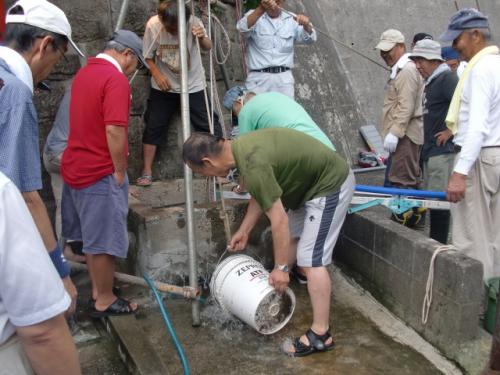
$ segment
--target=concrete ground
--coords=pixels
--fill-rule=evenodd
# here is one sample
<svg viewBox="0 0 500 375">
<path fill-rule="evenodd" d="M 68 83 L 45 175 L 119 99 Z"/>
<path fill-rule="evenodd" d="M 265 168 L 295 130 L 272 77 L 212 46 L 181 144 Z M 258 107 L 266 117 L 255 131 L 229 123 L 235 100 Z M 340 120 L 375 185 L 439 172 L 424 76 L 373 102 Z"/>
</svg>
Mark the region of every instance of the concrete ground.
<svg viewBox="0 0 500 375">
<path fill-rule="evenodd" d="M 459 374 L 458 370 L 444 360 L 430 348 L 426 351 L 421 349 L 425 344 L 407 333 L 403 324 L 381 315 L 382 308 L 373 304 L 362 292 L 349 285 L 340 270 L 333 269 L 334 297 L 332 303 L 332 331 L 337 345 L 333 351 L 302 358 L 289 358 L 281 353 L 280 348 L 283 342 L 306 331 L 312 318 L 306 286 L 291 283 L 297 298 L 297 306 L 292 319 L 286 327 L 275 335 L 263 336 L 223 311 L 209 298 L 201 306 L 202 326 L 197 328 L 191 327 L 191 303 L 171 295 L 165 296 L 164 303 L 189 362 L 191 374 L 237 375 L 298 374 L 408 374 L 414 375 Z M 167 374 L 182 374 L 182 368 L 179 358 L 166 329 L 156 304 L 145 290 L 122 285 L 122 290 L 127 298 L 137 300 L 141 305 L 141 312 L 133 316 L 115 317 L 105 321 L 92 321 L 87 318 L 89 290 L 88 277 L 83 273 L 74 278 L 79 290 L 78 324 L 80 329 L 75 336 L 84 375 Z M 416 346 L 426 357 L 412 349 L 408 345 Z"/>
<path fill-rule="evenodd" d="M 90 294 L 88 275 L 81 273 L 71 276 L 79 292 L 76 316 L 76 324 L 70 324 L 78 352 L 82 371 L 82 375 L 124 375 L 129 374 L 126 367 L 119 354 L 117 345 L 108 333 L 101 321 L 96 320 L 92 320 L 88 317 L 89 307 L 88 302 Z"/>
<path fill-rule="evenodd" d="M 307 330 L 311 316 L 306 286 L 292 284 L 298 302 L 294 315 L 288 326 L 273 336 L 262 336 L 249 327 L 220 310 L 218 306 L 209 299 L 201 308 L 202 326 L 197 328 L 191 327 L 191 305 L 183 300 L 170 297 L 165 300 L 165 305 L 173 325 L 181 342 L 189 362 L 192 374 L 263 374 L 324 374 L 328 373 L 345 374 L 441 374 L 439 370 L 423 356 L 407 346 L 398 342 L 381 332 L 377 326 L 352 307 L 344 295 L 335 293 L 332 305 L 332 324 L 336 345 L 333 351 L 304 358 L 289 358 L 281 353 L 280 346 L 286 340 Z M 182 374 L 182 367 L 174 347 L 155 304 L 147 304 L 136 317 L 111 318 L 110 322 L 121 342 L 126 344 L 128 362 L 134 362 L 136 373 L 147 374 L 157 373 L 154 369 L 163 368 L 170 374 Z M 162 361 L 155 366 L 150 366 L 153 360 Z"/>
</svg>

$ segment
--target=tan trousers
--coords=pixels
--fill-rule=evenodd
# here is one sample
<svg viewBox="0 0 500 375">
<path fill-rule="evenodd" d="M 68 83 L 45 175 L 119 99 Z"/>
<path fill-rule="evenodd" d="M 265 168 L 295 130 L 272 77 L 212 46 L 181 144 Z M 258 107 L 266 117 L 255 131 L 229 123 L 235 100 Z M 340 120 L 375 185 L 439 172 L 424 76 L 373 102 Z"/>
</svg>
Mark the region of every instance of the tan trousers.
<svg viewBox="0 0 500 375">
<path fill-rule="evenodd" d="M 32 368 L 20 343 L 17 337 L 17 335 L 13 335 L 7 342 L 0 346 L 0 375 L 34 375 Z"/>
<path fill-rule="evenodd" d="M 467 178 L 465 197 L 461 202 L 452 205 L 451 211 L 453 220 L 452 239 L 453 244 L 466 255 L 482 262 L 484 269 L 484 280 L 500 276 L 500 147 L 494 148 L 483 148 Z"/>
</svg>

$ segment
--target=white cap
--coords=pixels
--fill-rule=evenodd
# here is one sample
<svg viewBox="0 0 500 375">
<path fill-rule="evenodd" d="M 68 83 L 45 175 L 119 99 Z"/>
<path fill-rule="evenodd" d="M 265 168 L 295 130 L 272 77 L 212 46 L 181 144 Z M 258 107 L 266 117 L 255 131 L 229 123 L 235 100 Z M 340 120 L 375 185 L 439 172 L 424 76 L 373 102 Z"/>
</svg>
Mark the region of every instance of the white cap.
<svg viewBox="0 0 500 375">
<path fill-rule="evenodd" d="M 65 14 L 62 10 L 53 4 L 45 0 L 18 0 L 7 12 L 5 22 L 8 23 L 20 23 L 33 26 L 62 35 L 66 36 L 69 42 L 73 47 L 77 53 L 84 57 L 84 55 L 72 40 L 71 37 L 71 27 Z M 23 10 L 23 14 L 10 14 L 13 8 L 20 6 Z"/>
<path fill-rule="evenodd" d="M 394 29 L 388 29 L 381 34 L 380 40 L 375 49 L 378 49 L 382 51 L 388 51 L 392 49 L 396 44 L 400 43 L 404 43 L 405 41 L 404 35 L 399 31 Z"/>
</svg>

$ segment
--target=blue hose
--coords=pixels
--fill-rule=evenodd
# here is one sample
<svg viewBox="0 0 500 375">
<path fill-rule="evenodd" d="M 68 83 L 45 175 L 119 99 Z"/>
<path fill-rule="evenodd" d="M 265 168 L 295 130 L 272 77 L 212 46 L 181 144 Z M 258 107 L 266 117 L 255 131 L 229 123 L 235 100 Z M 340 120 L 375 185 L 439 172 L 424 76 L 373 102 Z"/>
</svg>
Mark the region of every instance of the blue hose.
<svg viewBox="0 0 500 375">
<path fill-rule="evenodd" d="M 151 290 L 152 290 L 156 300 L 159 306 L 163 319 L 170 334 L 179 356 L 183 367 L 184 375 L 190 375 L 189 363 L 188 362 L 182 347 L 173 327 L 169 318 L 166 310 L 163 304 L 160 296 L 154 284 L 146 274 L 143 277 Z"/>
<path fill-rule="evenodd" d="M 361 192 L 365 192 L 381 194 L 407 196 L 425 198 L 432 198 L 436 199 L 445 200 L 446 198 L 446 193 L 444 192 L 429 191 L 421 190 L 402 189 L 396 188 L 388 188 L 379 186 L 361 185 L 356 185 L 354 190 Z"/>
</svg>

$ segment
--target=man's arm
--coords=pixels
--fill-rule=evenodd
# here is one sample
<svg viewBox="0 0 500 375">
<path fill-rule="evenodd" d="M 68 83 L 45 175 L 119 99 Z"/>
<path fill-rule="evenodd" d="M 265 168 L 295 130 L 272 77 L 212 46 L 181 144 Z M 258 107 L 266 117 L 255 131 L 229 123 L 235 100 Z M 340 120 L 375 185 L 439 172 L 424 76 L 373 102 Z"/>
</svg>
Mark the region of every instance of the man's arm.
<svg viewBox="0 0 500 375">
<path fill-rule="evenodd" d="M 124 126 L 112 125 L 106 125 L 106 137 L 108 146 L 113 163 L 114 169 L 114 177 L 117 183 L 120 185 L 123 183 L 125 178 L 127 165 L 127 161 L 126 148 L 128 140 L 126 128 Z"/>
<path fill-rule="evenodd" d="M 288 265 L 288 253 L 290 245 L 290 237 L 288 223 L 288 218 L 283 205 L 281 199 L 277 199 L 266 213 L 271 223 L 272 236 L 273 240 L 274 259 L 275 265 Z M 289 276 L 287 272 L 285 272 L 275 269 L 270 273 L 269 283 L 276 289 L 281 292 L 284 292 L 289 282 Z"/>
<path fill-rule="evenodd" d="M 193 36 L 198 39 L 201 49 L 205 50 L 206 51 L 211 49 L 212 47 L 212 43 L 210 39 L 207 35 L 206 31 L 204 27 L 201 23 L 201 20 L 199 25 L 193 25 L 192 32 Z"/>
<path fill-rule="evenodd" d="M 148 63 L 150 71 L 152 76 L 159 88 L 163 91 L 169 91 L 171 87 L 171 84 L 168 79 L 158 68 L 156 64 L 154 59 L 146 58 L 146 62 Z"/>
<path fill-rule="evenodd" d="M 469 97 L 469 111 L 468 122 L 465 135 L 461 137 L 464 141 L 452 174 L 450 177 L 447 190 L 447 199 L 453 202 L 461 201 L 465 196 L 467 176 L 470 170 L 479 156 L 482 146 L 490 131 L 487 120 L 491 105 L 491 99 L 490 85 L 488 81 L 488 76 L 480 71 L 473 71 L 469 78 L 470 82 L 467 93 L 463 93 Z"/>
<path fill-rule="evenodd" d="M 250 233 L 256 224 L 263 212 L 256 200 L 252 197 L 248 205 L 246 214 L 237 232 L 233 236 L 229 245 L 229 248 L 233 251 L 242 251 L 246 247 Z"/>
<path fill-rule="evenodd" d="M 420 90 L 422 90 L 421 80 L 418 72 L 411 69 L 403 69 L 398 75 L 395 83 L 398 94 L 398 101 L 393 113 L 394 122 L 391 125 L 390 132 L 399 138 L 404 137 L 410 120 L 414 114 L 418 95 Z"/>
<path fill-rule="evenodd" d="M 311 23 L 309 17 L 302 15 L 298 15 L 295 19 L 298 24 L 295 35 L 295 41 L 298 43 L 311 44 L 317 41 L 317 33 L 313 28 Z"/>
<path fill-rule="evenodd" d="M 61 314 L 37 324 L 25 327 L 16 327 L 20 340 L 32 367 L 37 375 L 78 375 L 81 373 L 76 348 L 64 318 Z"/>
<path fill-rule="evenodd" d="M 22 195 L 37 228 L 41 236 L 46 249 L 49 253 L 55 250 L 57 246 L 57 242 L 53 230 L 52 225 L 47 212 L 46 207 L 37 190 L 30 192 L 23 192 Z M 72 302 L 67 312 L 67 315 L 72 315 L 75 311 L 76 307 L 77 291 L 69 276 L 62 278 L 64 286 L 70 297 Z"/>
<path fill-rule="evenodd" d="M 57 244 L 56 240 L 50 220 L 45 205 L 38 192 L 39 191 L 32 191 L 30 192 L 23 192 L 22 195 L 27 206 L 29 210 L 37 228 L 42 238 L 44 244 L 46 248 L 50 251 L 54 249 Z"/>
<path fill-rule="evenodd" d="M 236 27 L 238 31 L 244 34 L 249 33 L 254 26 L 260 18 L 265 14 L 267 9 L 273 9 L 277 7 L 277 5 L 274 0 L 261 0 L 260 4 L 250 13 L 246 15 L 241 19 L 237 23 Z"/>
</svg>

